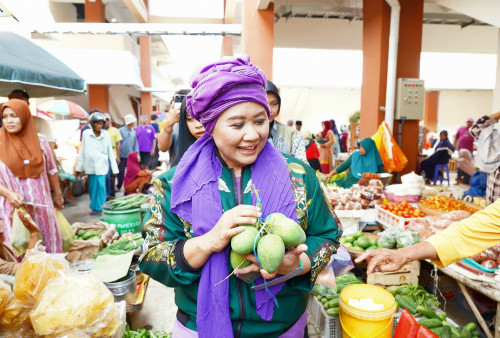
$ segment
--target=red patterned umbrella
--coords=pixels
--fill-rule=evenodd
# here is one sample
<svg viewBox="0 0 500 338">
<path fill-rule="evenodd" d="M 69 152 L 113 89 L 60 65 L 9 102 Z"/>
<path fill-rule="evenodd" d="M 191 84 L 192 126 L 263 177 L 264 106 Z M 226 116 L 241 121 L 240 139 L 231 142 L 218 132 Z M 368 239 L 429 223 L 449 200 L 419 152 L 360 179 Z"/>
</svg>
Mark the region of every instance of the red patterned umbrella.
<svg viewBox="0 0 500 338">
<path fill-rule="evenodd" d="M 75 103 L 71 101 L 66 100 L 55 100 L 49 101 L 39 106 L 40 110 L 49 113 L 63 115 L 69 115 L 78 118 L 84 119 L 88 117 L 88 113 L 82 107 Z"/>
</svg>

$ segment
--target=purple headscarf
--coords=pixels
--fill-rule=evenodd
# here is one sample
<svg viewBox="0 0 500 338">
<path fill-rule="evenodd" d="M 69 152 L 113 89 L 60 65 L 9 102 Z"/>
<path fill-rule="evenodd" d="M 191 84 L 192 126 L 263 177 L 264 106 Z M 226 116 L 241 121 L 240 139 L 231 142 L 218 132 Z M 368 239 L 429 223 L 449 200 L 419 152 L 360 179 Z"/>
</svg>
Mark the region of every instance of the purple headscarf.
<svg viewBox="0 0 500 338">
<path fill-rule="evenodd" d="M 191 85 L 193 89 L 186 99 L 187 109 L 193 118 L 200 122 L 208 133 L 212 133 L 216 122 L 219 115 L 230 107 L 240 103 L 251 101 L 262 105 L 266 110 L 269 118 L 270 113 L 265 90 L 266 82 L 266 78 L 262 70 L 249 62 L 249 57 L 221 61 L 204 67 L 191 78 Z"/>
<path fill-rule="evenodd" d="M 217 182 L 222 173 L 222 165 L 217 156 L 217 149 L 213 137 L 206 133 L 189 148 L 182 158 L 174 175 L 171 197 L 171 211 L 184 220 L 192 224 L 194 235 L 200 236 L 210 231 L 224 213 Z M 212 131 L 220 114 L 235 104 L 251 101 L 261 104 L 269 112 L 265 89 L 266 79 L 261 70 L 242 58 L 215 63 L 204 68 L 194 78 L 192 85 L 194 89 L 187 99 L 188 108 L 194 118 L 201 122 L 207 131 Z M 199 285 L 197 303 L 197 324 L 199 337 L 233 337 L 229 306 L 229 280 L 214 286 L 228 275 L 229 246 L 222 251 L 212 254 L 203 267 Z M 296 221 L 295 202 L 287 164 L 280 152 L 267 142 L 252 167 L 251 178 L 253 184 L 259 192 L 263 207 L 263 217 L 274 212 L 280 212 Z M 273 299 L 263 289 L 255 292 L 257 312 L 264 320 L 272 320 L 274 305 Z M 274 296 L 280 291 L 284 283 L 269 288 Z M 256 204 L 256 197 L 252 194 L 253 203 Z"/>
</svg>

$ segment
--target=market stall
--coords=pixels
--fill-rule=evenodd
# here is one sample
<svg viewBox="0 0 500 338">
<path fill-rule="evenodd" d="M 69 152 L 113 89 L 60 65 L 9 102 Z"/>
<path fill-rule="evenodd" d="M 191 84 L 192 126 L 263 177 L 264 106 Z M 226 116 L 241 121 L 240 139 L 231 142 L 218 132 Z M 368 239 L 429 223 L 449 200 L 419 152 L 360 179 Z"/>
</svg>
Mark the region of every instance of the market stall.
<svg viewBox="0 0 500 338">
<path fill-rule="evenodd" d="M 388 310 L 388 306 L 380 297 L 384 290 L 391 292 L 400 308 L 392 314 L 391 319 L 387 324 L 393 330 L 380 336 L 395 337 L 475 337 L 481 334 L 487 337 L 491 337 L 487 324 L 476 307 L 466 287 L 475 290 L 497 302 L 500 294 L 495 272 L 500 262 L 497 258 L 497 247 L 486 252 L 462 261 L 440 270 L 458 282 L 459 287 L 476 319 L 474 322 L 461 326 L 454 320 L 453 315 L 443 311 L 446 307 L 441 306 L 439 298 L 432 294 L 432 290 L 420 285 L 422 264 L 431 264 L 432 269 L 436 269 L 432 263 L 415 261 L 394 272 L 366 274 L 366 264 L 358 264 L 334 272 L 336 283 L 331 283 L 332 278 L 319 278 L 310 299 L 308 311 L 313 325 L 321 337 L 340 337 L 355 329 L 359 322 L 354 326 L 344 323 L 352 309 L 342 309 L 342 303 L 353 301 L 348 299 L 343 290 L 346 286 L 343 281 L 354 284 L 378 285 L 382 289 L 374 289 L 365 297 L 353 297 L 362 304 L 355 317 L 367 320 L 365 315 L 360 314 L 368 303 L 380 304 L 382 310 Z M 352 259 L 356 258 L 365 251 L 378 248 L 396 249 L 413 245 L 482 209 L 482 201 L 471 199 L 467 201 L 454 198 L 455 195 L 461 196 L 460 191 L 439 187 L 427 188 L 421 177 L 412 173 L 401 177 L 402 184 L 392 184 L 374 175 L 366 176 L 350 189 L 342 189 L 329 182 L 323 182 L 323 187 L 332 207 L 347 230 L 339 241 Z M 365 226 L 361 220 L 365 213 L 371 213 L 375 218 L 378 226 Z M 338 257 L 334 257 L 334 265 L 343 261 Z M 368 337 L 371 335 L 361 335 L 358 337 Z M 329 266 L 325 269 L 329 274 Z"/>
<path fill-rule="evenodd" d="M 76 222 L 70 225 L 61 214 L 57 217 L 63 240 L 64 254 L 48 254 L 40 243 L 33 249 L 27 251 L 14 276 L 0 275 L 0 335 L 21 334 L 26 337 L 45 335 L 103 336 L 120 337 L 170 337 L 170 333 L 150 332 L 144 329 L 132 330 L 127 323 L 132 315 L 142 310 L 150 280 L 149 276 L 142 273 L 138 267 L 138 262 L 144 240 L 140 234 L 142 217 L 140 206 L 147 200 L 147 195 L 137 194 L 116 199 L 107 203 L 104 207 L 113 214 L 103 220 L 90 223 Z M 26 250 L 27 241 L 22 239 L 23 233 L 20 231 L 14 242 L 18 250 Z M 130 210 L 138 211 L 138 220 L 130 217 Z M 14 228 L 23 224 L 15 223 Z"/>
</svg>

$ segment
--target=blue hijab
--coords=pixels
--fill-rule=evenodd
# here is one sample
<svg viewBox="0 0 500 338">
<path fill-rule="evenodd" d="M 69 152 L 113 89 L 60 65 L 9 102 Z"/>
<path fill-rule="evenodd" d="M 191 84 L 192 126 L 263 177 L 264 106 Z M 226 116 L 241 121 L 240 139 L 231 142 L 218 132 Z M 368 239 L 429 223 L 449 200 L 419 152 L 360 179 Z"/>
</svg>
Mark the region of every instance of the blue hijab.
<svg viewBox="0 0 500 338">
<path fill-rule="evenodd" d="M 365 155 L 361 155 L 359 151 L 353 152 L 352 157 L 350 169 L 352 175 L 356 178 L 361 178 L 363 173 L 369 172 L 372 173 L 378 173 L 378 167 L 383 164 L 382 160 L 379 153 L 375 143 L 371 138 L 366 138 L 362 140 L 357 144 L 363 147 L 366 153 Z"/>
</svg>

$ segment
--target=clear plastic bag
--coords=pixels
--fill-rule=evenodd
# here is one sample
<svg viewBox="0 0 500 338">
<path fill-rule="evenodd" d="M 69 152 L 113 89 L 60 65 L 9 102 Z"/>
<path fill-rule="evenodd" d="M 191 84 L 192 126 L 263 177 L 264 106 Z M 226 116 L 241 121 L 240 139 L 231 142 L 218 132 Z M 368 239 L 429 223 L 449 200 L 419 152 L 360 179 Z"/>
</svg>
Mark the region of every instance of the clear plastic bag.
<svg viewBox="0 0 500 338">
<path fill-rule="evenodd" d="M 336 276 L 340 276 L 350 271 L 355 266 L 352 262 L 351 257 L 349 253 L 344 247 L 340 246 L 336 253 L 332 255 L 329 262 L 321 272 L 318 276 L 315 282 L 315 286 L 313 288 L 312 293 L 318 295 L 325 296 L 329 296 L 337 294 Z"/>
<path fill-rule="evenodd" d="M 5 308 L 11 296 L 11 290 L 5 287 L 3 287 L 0 283 L 0 318 L 2 318 L 4 313 Z"/>
<path fill-rule="evenodd" d="M 23 261 L 17 270 L 13 290 L 15 296 L 21 299 L 26 299 L 26 302 L 29 302 L 30 298 L 36 300 L 48 283 L 53 279 L 59 276 L 61 272 L 69 271 L 69 265 L 62 254 L 50 254 L 43 252 L 44 248 L 43 246 L 38 246 L 28 252 Z"/>
<path fill-rule="evenodd" d="M 111 292 L 107 289 L 105 285 L 90 274 L 75 273 L 62 274 L 45 287 L 30 315 L 32 324 L 36 333 L 40 335 L 66 336 L 112 336 L 123 323 Z"/>
<path fill-rule="evenodd" d="M 17 257 L 22 256 L 26 251 L 28 247 L 30 237 L 30 233 L 28 229 L 24 225 L 16 212 L 20 209 L 16 208 L 12 214 L 11 245 L 14 250 Z M 23 210 L 24 208 L 19 208 Z"/>
</svg>

